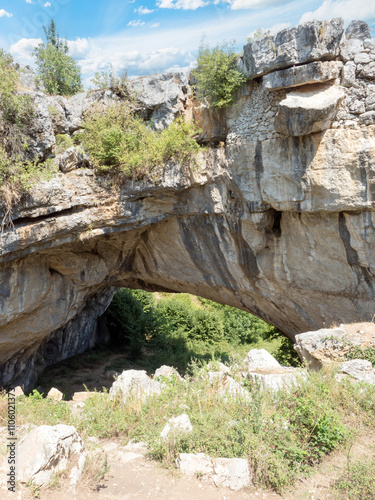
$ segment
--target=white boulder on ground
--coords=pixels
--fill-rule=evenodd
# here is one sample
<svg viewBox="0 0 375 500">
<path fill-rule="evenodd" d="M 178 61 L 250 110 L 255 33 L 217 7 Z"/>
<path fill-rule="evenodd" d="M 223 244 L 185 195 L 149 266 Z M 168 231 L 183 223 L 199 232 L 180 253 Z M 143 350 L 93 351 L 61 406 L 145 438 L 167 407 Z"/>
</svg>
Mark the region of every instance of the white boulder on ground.
<svg viewBox="0 0 375 500">
<path fill-rule="evenodd" d="M 162 384 L 154 380 L 147 376 L 146 371 L 142 370 L 126 370 L 119 376 L 112 386 L 109 393 L 111 399 L 115 399 L 117 396 L 121 395 L 123 401 L 125 404 L 130 397 L 140 401 L 145 402 L 148 397 L 154 394 L 160 394 L 162 389 Z"/>
<path fill-rule="evenodd" d="M 301 370 L 297 368 L 291 367 L 281 367 L 278 369 L 274 369 L 271 373 L 267 373 L 255 372 L 245 373 L 246 378 L 252 379 L 255 383 L 260 385 L 262 388 L 269 389 L 275 391 L 285 388 L 291 388 L 296 385 L 298 385 L 298 379 L 306 377 L 306 373 Z"/>
<path fill-rule="evenodd" d="M 264 349 L 251 349 L 248 353 L 244 361 L 247 367 L 248 371 L 265 370 L 271 370 L 281 368 L 281 366 L 278 362 L 269 352 Z"/>
<path fill-rule="evenodd" d="M 43 425 L 32 430 L 25 436 L 19 444 L 17 452 L 18 457 L 17 472 L 17 480 L 23 483 L 31 481 L 40 486 L 47 484 L 56 472 L 70 469 L 70 482 L 72 486 L 76 485 L 81 475 L 85 460 L 84 445 L 82 440 L 74 427 L 60 424 L 55 426 L 49 426 Z M 69 464 L 74 464 L 70 468 Z"/>
<path fill-rule="evenodd" d="M 217 486 L 228 487 L 233 490 L 237 491 L 245 487 L 250 485 L 250 473 L 247 459 L 235 458 L 212 458 L 202 453 L 195 454 L 181 453 L 177 462 L 178 466 L 183 474 L 190 476 L 200 475 L 204 480 L 213 482 Z"/>
<path fill-rule="evenodd" d="M 47 395 L 47 397 L 53 399 L 55 402 L 62 401 L 63 397 L 63 393 L 56 388 L 52 387 L 54 388 L 51 388 Z"/>
<path fill-rule="evenodd" d="M 246 401 L 251 401 L 251 396 L 249 392 L 230 376 L 228 374 L 221 372 L 214 372 L 210 371 L 207 374 L 209 380 L 216 388 L 221 396 L 225 396 L 231 398 L 240 398 Z"/>
<path fill-rule="evenodd" d="M 175 376 L 178 380 L 182 380 L 182 378 L 179 374 L 177 370 L 173 367 L 165 365 L 163 365 L 155 371 L 154 375 L 154 379 L 158 378 L 159 377 L 164 377 L 169 378 Z"/>
<path fill-rule="evenodd" d="M 165 426 L 162 431 L 160 436 L 164 439 L 168 439 L 169 436 L 172 432 L 172 435 L 185 434 L 193 432 L 193 428 L 188 415 L 186 414 L 182 414 L 178 416 L 170 418 Z"/>
<path fill-rule="evenodd" d="M 355 359 L 343 362 L 340 367 L 342 372 L 356 379 L 370 384 L 375 385 L 375 369 L 370 361 L 358 359 Z"/>
</svg>

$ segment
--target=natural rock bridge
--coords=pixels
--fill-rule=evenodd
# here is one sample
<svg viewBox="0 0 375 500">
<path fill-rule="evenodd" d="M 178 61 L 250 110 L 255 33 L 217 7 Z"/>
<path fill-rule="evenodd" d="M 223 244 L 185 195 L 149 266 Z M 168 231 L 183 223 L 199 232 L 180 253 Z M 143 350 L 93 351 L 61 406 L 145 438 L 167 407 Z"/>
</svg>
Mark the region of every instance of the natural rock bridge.
<svg viewBox="0 0 375 500">
<path fill-rule="evenodd" d="M 234 104 L 218 118 L 201 108 L 192 108 L 187 78 L 182 75 L 163 75 L 142 80 L 144 101 L 157 126 L 170 122 L 177 113 L 193 114 L 205 129 L 201 138 L 212 144 L 201 156 L 197 168 L 165 164 L 158 181 L 127 182 L 120 188 L 112 188 L 106 179 L 96 177 L 91 169 L 71 169 L 80 165 L 73 149 L 59 159 L 63 173 L 39 186 L 12 211 L 13 226 L 4 229 L 1 236 L 0 327 L 0 383 L 7 386 L 22 383 L 30 384 L 42 366 L 84 350 L 96 339 L 97 321 L 108 305 L 117 286 L 191 293 L 244 309 L 277 326 L 292 339 L 297 333 L 343 322 L 370 320 L 374 312 L 375 104 L 375 44 L 365 23 L 352 22 L 345 35 L 341 19 L 328 22 L 312 22 L 245 45 L 242 67 L 251 80 L 242 88 Z M 34 92 L 40 115 L 35 121 L 35 152 L 44 157 L 54 148 L 54 132 L 72 132 L 80 127 L 81 113 L 88 108 L 94 96 L 85 94 L 66 100 Z M 111 100 L 110 91 L 101 98 Z M 48 114 L 52 103 L 55 113 Z"/>
</svg>

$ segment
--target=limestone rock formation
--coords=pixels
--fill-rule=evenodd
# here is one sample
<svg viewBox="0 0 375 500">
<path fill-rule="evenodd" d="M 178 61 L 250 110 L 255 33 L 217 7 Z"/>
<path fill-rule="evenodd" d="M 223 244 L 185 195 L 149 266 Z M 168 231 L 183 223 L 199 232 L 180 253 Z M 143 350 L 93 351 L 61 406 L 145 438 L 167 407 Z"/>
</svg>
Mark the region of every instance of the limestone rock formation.
<svg viewBox="0 0 375 500">
<path fill-rule="evenodd" d="M 222 113 L 220 127 L 214 128 L 214 116 L 205 119 L 213 131 L 203 139 L 208 143 L 220 128 L 220 144 L 201 153 L 195 169 L 171 162 L 162 166 L 158 180 L 128 181 L 118 188 L 89 169 L 70 170 L 40 184 L 12 210 L 12 226 L 2 229 L 0 255 L 0 383 L 8 386 L 32 384 L 41 368 L 92 346 L 92 333 L 118 286 L 124 286 L 154 291 L 188 292 L 249 311 L 281 329 L 291 339 L 301 332 L 316 330 L 329 324 L 371 320 L 375 295 L 375 217 L 375 88 L 374 77 L 375 45 L 364 25 L 344 32 L 342 19 L 327 22 L 313 21 L 245 45 L 242 63 L 248 77 L 255 77 L 241 88 L 233 105 Z M 31 91 L 39 110 L 30 132 L 31 151 L 43 158 L 55 151 L 55 133 L 74 133 L 82 127 L 82 116 L 97 102 L 106 104 L 119 97 L 109 89 L 62 99 Z M 144 79 L 139 89 L 145 92 L 145 118 L 163 126 L 180 114 L 192 115 L 189 84 L 186 77 L 168 75 Z M 262 84 L 262 75 L 289 70 L 285 86 L 273 90 Z M 301 81 L 309 78 L 311 62 L 322 68 L 319 82 Z M 285 106 L 297 95 L 300 100 L 300 107 Z M 290 87 L 294 77 L 302 87 Z M 310 107 L 308 94 L 312 92 L 314 105 Z M 282 134 L 278 125 L 284 112 Z"/>
<path fill-rule="evenodd" d="M 319 60 L 329 60 L 333 59 L 338 55 L 340 43 L 343 33 L 343 20 L 339 17 L 329 22 L 325 21 L 312 21 L 291 29 L 285 29 L 273 36 L 268 35 L 258 40 L 251 41 L 244 48 L 244 54 L 242 64 L 245 75 L 249 78 L 257 77 L 275 70 L 289 67 L 299 64 Z"/>
</svg>

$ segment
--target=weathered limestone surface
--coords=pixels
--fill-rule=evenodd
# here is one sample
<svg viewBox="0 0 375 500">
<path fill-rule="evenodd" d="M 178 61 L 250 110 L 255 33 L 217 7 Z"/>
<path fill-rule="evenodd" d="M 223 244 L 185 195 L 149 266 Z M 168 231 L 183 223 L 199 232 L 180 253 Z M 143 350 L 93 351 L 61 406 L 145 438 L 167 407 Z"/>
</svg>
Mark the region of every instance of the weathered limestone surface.
<svg viewBox="0 0 375 500">
<path fill-rule="evenodd" d="M 275 120 L 275 130 L 287 136 L 302 136 L 328 129 L 330 127 L 340 105 L 345 95 L 343 91 L 337 86 L 331 86 L 327 87 L 319 85 L 311 85 L 288 93 L 287 97 L 279 105 L 279 111 Z"/>
<path fill-rule="evenodd" d="M 250 78 L 257 77 L 275 70 L 293 66 L 294 65 L 319 60 L 332 60 L 338 55 L 340 43 L 343 33 L 343 21 L 340 17 L 329 21 L 312 21 L 290 29 L 285 29 L 274 35 L 268 35 L 258 40 L 254 40 L 244 46 L 244 54 L 241 66 L 246 76 Z"/>
<path fill-rule="evenodd" d="M 317 61 L 299 66 L 294 66 L 287 69 L 274 72 L 264 76 L 262 82 L 264 88 L 268 90 L 269 89 L 278 90 L 282 88 L 288 88 L 320 82 L 321 83 L 336 79 L 340 76 L 340 72 L 343 65 L 341 61 Z"/>
<path fill-rule="evenodd" d="M 317 60 L 351 63 L 351 73 L 325 84 L 314 84 L 316 106 L 322 106 L 321 95 L 334 94 L 336 103 L 323 120 L 312 107 L 301 105 L 300 112 L 309 127 L 294 135 L 281 134 L 275 127 L 275 118 L 296 89 L 266 90 L 260 81 L 249 82 L 239 92 L 236 101 L 224 114 L 225 145 L 202 153 L 196 168 L 171 163 L 160 167 L 157 180 L 129 181 L 117 188 L 88 169 L 74 169 L 38 185 L 12 212 L 13 227 L 4 227 L 1 237 L 0 260 L 0 385 L 21 385 L 34 379 L 39 368 L 80 351 L 90 344 L 97 317 L 102 314 L 118 286 L 191 293 L 247 310 L 274 324 L 291 338 L 303 331 L 312 331 L 329 324 L 371 320 L 375 295 L 375 106 L 373 81 L 363 76 L 372 63 L 375 53 L 372 39 L 344 38 L 342 20 L 316 21 L 281 32 L 273 38 L 277 51 L 273 56 L 260 40 L 245 47 L 244 60 L 250 69 L 257 54 L 255 75 Z M 56 132 L 73 133 L 82 126 L 82 114 L 98 101 L 110 102 L 117 97 L 110 90 L 76 96 L 63 101 L 34 92 L 40 111 L 38 126 L 33 130 L 34 149 L 42 157 L 53 151 Z M 167 77 L 156 80 L 172 91 L 166 94 L 169 106 L 160 123 L 179 113 L 190 114 L 187 81 Z M 343 55 L 353 41 L 360 44 L 346 61 Z M 160 108 L 157 99 L 145 118 Z M 307 83 L 302 87 L 307 94 L 313 90 Z M 56 112 L 50 107 L 53 98 Z M 299 123 L 298 111 L 293 119 Z"/>
</svg>

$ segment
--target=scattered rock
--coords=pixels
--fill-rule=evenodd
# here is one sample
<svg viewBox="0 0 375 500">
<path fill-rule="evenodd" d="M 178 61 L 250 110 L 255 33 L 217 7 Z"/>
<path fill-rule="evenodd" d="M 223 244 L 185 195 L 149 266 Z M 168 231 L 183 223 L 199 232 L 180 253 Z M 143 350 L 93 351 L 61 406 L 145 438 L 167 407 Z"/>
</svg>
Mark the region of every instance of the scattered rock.
<svg viewBox="0 0 375 500">
<path fill-rule="evenodd" d="M 228 374 L 221 372 L 215 372 L 209 371 L 207 375 L 211 383 L 215 384 L 217 388 L 219 395 L 231 398 L 240 398 L 246 401 L 251 401 L 251 396 L 249 392 L 230 376 Z"/>
<path fill-rule="evenodd" d="M 57 389 L 55 388 L 51 388 L 47 395 L 47 397 L 52 399 L 57 402 L 58 401 L 62 401 L 63 397 L 63 393 Z"/>
<path fill-rule="evenodd" d="M 251 349 L 245 358 L 244 363 L 246 364 L 248 371 L 281 369 L 281 365 L 278 362 L 269 352 L 264 349 Z"/>
<path fill-rule="evenodd" d="M 90 158 L 80 148 L 72 146 L 68 149 L 61 155 L 57 158 L 57 162 L 60 170 L 65 173 L 79 168 L 89 168 L 92 164 Z"/>
<path fill-rule="evenodd" d="M 23 396 L 24 394 L 24 393 L 23 389 L 19 386 L 17 386 L 14 390 L 14 394 L 16 398 L 20 396 Z"/>
<path fill-rule="evenodd" d="M 84 402 L 95 394 L 95 392 L 83 391 L 81 392 L 75 392 L 73 395 L 72 400 L 77 403 L 81 403 Z"/>
<path fill-rule="evenodd" d="M 294 347 L 301 359 L 309 364 L 310 369 L 315 370 L 330 366 L 334 362 L 341 362 L 353 347 L 359 347 L 364 348 L 371 347 L 375 347 L 375 323 L 367 322 L 369 323 L 363 323 L 343 324 L 338 327 L 328 329 L 324 328 L 316 331 L 306 332 L 296 335 L 296 343 Z"/>
<path fill-rule="evenodd" d="M 370 384 L 375 385 L 375 368 L 372 367 L 372 363 L 366 360 L 358 359 L 354 359 L 342 363 L 340 367 L 342 372 L 356 379 Z"/>
<path fill-rule="evenodd" d="M 70 469 L 70 474 L 71 484 L 75 485 L 79 479 L 82 471 L 85 459 L 84 448 L 83 442 L 74 427 L 60 424 L 52 427 L 44 425 L 31 430 L 22 440 L 18 446 L 18 456 L 17 479 L 22 483 L 26 483 L 31 480 L 36 484 L 40 486 L 47 484 L 51 479 L 54 473 L 65 470 Z"/>
<path fill-rule="evenodd" d="M 340 105 L 345 96 L 344 91 L 337 86 L 312 85 L 304 87 L 297 91 L 290 92 L 285 99 L 280 102 L 279 107 L 279 111 L 275 120 L 275 130 L 285 135 L 294 136 L 301 136 L 324 130 L 330 127 Z"/>
<path fill-rule="evenodd" d="M 155 371 L 154 375 L 154 379 L 156 379 L 159 377 L 164 377 L 169 378 L 174 377 L 178 379 L 179 380 L 183 380 L 176 369 L 174 367 L 166 366 L 168 365 L 163 365 Z"/>
<path fill-rule="evenodd" d="M 255 383 L 259 384 L 262 388 L 269 389 L 275 391 L 285 388 L 290 388 L 298 384 L 299 379 L 306 376 L 305 372 L 297 368 L 289 367 L 282 367 L 279 369 L 274 369 L 270 372 L 266 373 L 266 371 L 262 372 L 262 370 L 256 372 L 252 372 L 246 373 L 246 377 L 252 379 Z"/>
<path fill-rule="evenodd" d="M 211 458 L 203 453 L 193 454 L 181 453 L 177 462 L 182 473 L 189 476 L 195 476 L 199 475 L 203 480 L 209 481 L 213 481 L 216 486 L 228 487 L 233 490 L 237 491 L 245 487 L 250 485 L 250 473 L 247 459 L 230 458 Z"/>
<path fill-rule="evenodd" d="M 189 433 L 193 431 L 193 428 L 188 415 L 186 414 L 182 414 L 178 416 L 170 418 L 165 426 L 162 431 L 160 436 L 164 439 L 167 439 L 172 432 L 172 435 L 183 434 Z"/>
<path fill-rule="evenodd" d="M 109 392 L 111 400 L 119 396 L 121 396 L 124 403 L 126 403 L 129 397 L 139 400 L 143 402 L 150 396 L 154 394 L 160 394 L 162 389 L 162 384 L 154 380 L 147 376 L 146 371 L 142 370 L 128 370 L 123 372 L 113 384 Z"/>
</svg>

